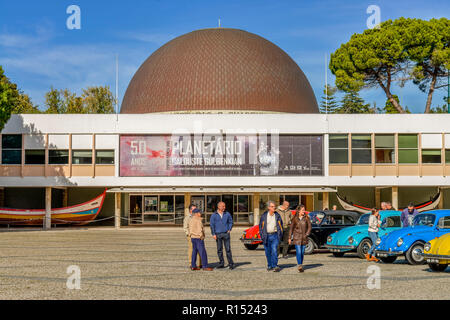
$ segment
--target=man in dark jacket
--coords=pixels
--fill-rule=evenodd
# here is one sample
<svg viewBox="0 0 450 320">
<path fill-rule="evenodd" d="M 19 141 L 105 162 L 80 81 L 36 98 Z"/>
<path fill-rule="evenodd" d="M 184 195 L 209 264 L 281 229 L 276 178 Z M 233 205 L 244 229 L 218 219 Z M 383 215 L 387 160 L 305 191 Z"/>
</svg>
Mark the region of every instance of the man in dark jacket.
<svg viewBox="0 0 450 320">
<path fill-rule="evenodd" d="M 211 216 L 210 223 L 211 232 L 213 237 L 216 241 L 217 247 L 217 252 L 219 259 L 219 264 L 216 268 L 224 268 L 223 246 L 225 246 L 226 253 L 228 265 L 231 270 L 235 268 L 232 257 L 230 242 L 230 233 L 232 229 L 233 224 L 233 220 L 230 213 L 225 210 L 225 202 L 219 202 L 217 206 L 218 208 L 216 212 Z"/>
<path fill-rule="evenodd" d="M 409 203 L 408 207 L 402 211 L 401 218 L 402 223 L 403 227 L 407 227 L 412 226 L 412 223 L 414 219 L 419 213 L 417 209 L 416 210 L 413 203 Z"/>
<path fill-rule="evenodd" d="M 268 210 L 261 215 L 259 226 L 260 236 L 263 242 L 264 247 L 268 265 L 267 271 L 272 271 L 278 272 L 281 270 L 278 265 L 278 244 L 282 241 L 283 237 L 283 223 L 280 215 L 275 211 L 276 207 L 275 202 L 269 200 L 267 207 Z"/>
</svg>

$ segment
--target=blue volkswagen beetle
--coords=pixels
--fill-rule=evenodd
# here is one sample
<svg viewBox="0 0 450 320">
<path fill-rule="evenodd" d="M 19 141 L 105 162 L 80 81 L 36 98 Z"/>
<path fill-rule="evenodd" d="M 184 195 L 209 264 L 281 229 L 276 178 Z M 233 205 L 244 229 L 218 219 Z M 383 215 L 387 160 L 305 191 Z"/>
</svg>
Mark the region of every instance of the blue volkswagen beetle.
<svg viewBox="0 0 450 320">
<path fill-rule="evenodd" d="M 414 218 L 412 226 L 399 229 L 381 237 L 377 241 L 377 246 L 375 249 L 375 255 L 381 259 L 384 263 L 392 263 L 396 260 L 398 256 L 404 256 L 410 265 L 424 264 L 425 262 L 423 255 L 424 249 L 424 245 L 429 241 L 450 232 L 450 229 L 441 227 L 448 224 L 450 217 L 450 210 L 432 210 L 418 215 Z"/>
<path fill-rule="evenodd" d="M 335 257 L 342 257 L 347 252 L 356 252 L 360 258 L 365 258 L 365 256 L 372 245 L 372 242 L 368 233 L 368 225 L 370 214 L 363 214 L 359 219 L 355 226 L 345 228 L 329 236 L 325 247 L 329 249 Z M 385 210 L 387 211 L 380 211 L 380 216 L 382 223 L 379 231 L 379 235 L 384 235 L 401 227 L 401 212 L 397 211 Z"/>
</svg>

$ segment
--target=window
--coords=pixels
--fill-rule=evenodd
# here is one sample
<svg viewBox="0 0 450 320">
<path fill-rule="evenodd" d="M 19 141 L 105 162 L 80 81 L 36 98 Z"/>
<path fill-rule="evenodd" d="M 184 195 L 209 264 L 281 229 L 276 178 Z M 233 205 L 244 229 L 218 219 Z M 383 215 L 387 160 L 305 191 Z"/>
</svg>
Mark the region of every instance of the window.
<svg viewBox="0 0 450 320">
<path fill-rule="evenodd" d="M 158 204 L 158 196 L 145 196 L 144 199 L 144 212 L 157 212 Z"/>
<path fill-rule="evenodd" d="M 384 219 L 383 220 L 381 226 L 384 228 L 400 227 L 402 226 L 401 219 L 399 216 L 391 216 Z"/>
<path fill-rule="evenodd" d="M 89 165 L 92 164 L 92 150 L 73 150 L 72 153 L 72 164 L 85 164 Z"/>
<path fill-rule="evenodd" d="M 45 164 L 45 150 L 25 150 L 25 164 L 29 165 L 38 164 Z"/>
<path fill-rule="evenodd" d="M 356 134 L 352 136 L 352 163 L 357 164 L 368 164 L 372 163 L 371 155 L 372 157 L 371 148 L 371 134 Z"/>
<path fill-rule="evenodd" d="M 22 164 L 22 135 L 2 135 L 2 164 Z"/>
<path fill-rule="evenodd" d="M 219 195 L 207 195 L 206 200 L 207 198 L 207 212 L 215 212 L 217 209 L 217 205 L 221 200 L 221 196 Z"/>
<path fill-rule="evenodd" d="M 398 164 L 418 164 L 418 141 L 417 134 L 398 134 Z"/>
<path fill-rule="evenodd" d="M 427 164 L 441 164 L 441 150 L 439 149 L 424 149 L 426 150 L 422 150 L 422 163 Z"/>
<path fill-rule="evenodd" d="M 114 163 L 115 158 L 114 155 L 114 150 L 96 150 L 96 164 L 108 164 L 113 165 Z"/>
<path fill-rule="evenodd" d="M 343 216 L 344 220 L 344 224 L 347 225 L 355 225 L 356 221 L 354 217 L 350 216 Z"/>
<path fill-rule="evenodd" d="M 337 135 L 339 134 L 329 135 L 329 164 L 348 164 L 348 134 Z"/>
<path fill-rule="evenodd" d="M 447 217 L 441 217 L 443 218 L 439 219 L 438 223 L 438 227 L 441 229 L 450 229 L 450 216 L 445 216 Z"/>
<path fill-rule="evenodd" d="M 65 165 L 69 163 L 69 151 L 67 150 L 49 150 L 49 164 L 58 165 Z"/>
<path fill-rule="evenodd" d="M 234 202 L 235 205 L 234 212 L 249 212 L 249 196 L 247 195 L 235 195 Z"/>
<path fill-rule="evenodd" d="M 375 137 L 375 159 L 376 163 L 389 163 L 391 164 L 395 162 L 395 137 L 393 134 L 385 135 L 377 135 Z"/>
<path fill-rule="evenodd" d="M 445 152 L 445 162 L 448 164 L 450 164 L 450 149 L 446 149 Z"/>
<path fill-rule="evenodd" d="M 159 212 L 168 212 L 173 213 L 174 211 L 174 196 L 172 195 L 161 195 L 159 201 Z"/>
</svg>

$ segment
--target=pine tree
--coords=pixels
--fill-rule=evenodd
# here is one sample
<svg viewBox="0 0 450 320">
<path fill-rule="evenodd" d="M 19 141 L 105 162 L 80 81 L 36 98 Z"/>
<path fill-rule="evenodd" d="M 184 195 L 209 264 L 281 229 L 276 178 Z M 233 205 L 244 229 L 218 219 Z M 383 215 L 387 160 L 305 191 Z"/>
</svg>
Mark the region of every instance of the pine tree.
<svg viewBox="0 0 450 320">
<path fill-rule="evenodd" d="M 363 99 L 359 96 L 359 91 L 355 90 L 351 90 L 346 93 L 343 98 L 341 102 L 341 106 L 337 109 L 336 108 L 336 113 L 374 113 L 374 110 L 370 108 L 370 104 L 366 104 Z"/>
<path fill-rule="evenodd" d="M 335 93 L 337 92 L 337 88 L 330 85 L 328 85 L 323 89 L 324 96 L 322 96 L 322 100 L 320 104 L 320 112 L 323 113 L 336 113 L 336 109 L 339 107 L 335 97 Z"/>
</svg>

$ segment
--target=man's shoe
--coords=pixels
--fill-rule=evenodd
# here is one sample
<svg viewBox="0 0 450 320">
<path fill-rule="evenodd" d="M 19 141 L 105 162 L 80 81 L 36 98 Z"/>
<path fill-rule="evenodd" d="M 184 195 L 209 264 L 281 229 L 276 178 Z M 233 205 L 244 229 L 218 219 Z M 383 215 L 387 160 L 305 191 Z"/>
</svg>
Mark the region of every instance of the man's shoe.
<svg viewBox="0 0 450 320">
<path fill-rule="evenodd" d="M 215 268 L 217 269 L 221 269 L 226 267 L 223 265 L 219 265 Z"/>
<path fill-rule="evenodd" d="M 213 268 L 208 267 L 206 268 L 201 269 L 204 271 L 213 271 Z"/>
<path fill-rule="evenodd" d="M 197 267 L 191 268 L 193 267 L 189 268 L 193 271 L 197 271 L 201 269 Z"/>
<path fill-rule="evenodd" d="M 279 267 L 275 267 L 274 270 L 274 272 L 280 272 L 281 270 L 281 268 Z"/>
<path fill-rule="evenodd" d="M 267 268 L 267 272 L 268 270 L 269 272 L 274 270 L 274 268 Z"/>
</svg>

